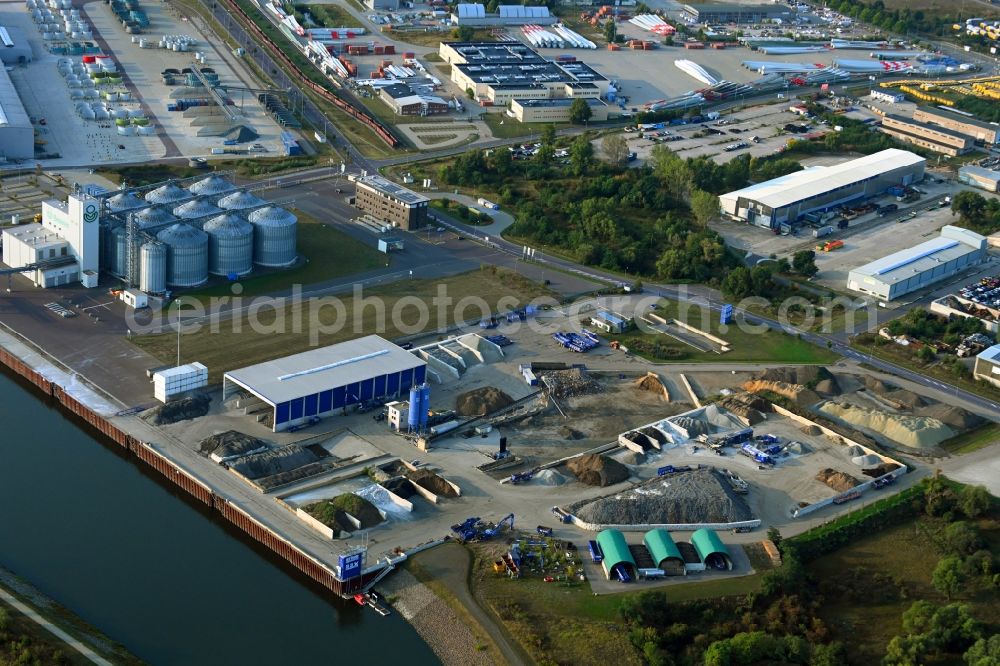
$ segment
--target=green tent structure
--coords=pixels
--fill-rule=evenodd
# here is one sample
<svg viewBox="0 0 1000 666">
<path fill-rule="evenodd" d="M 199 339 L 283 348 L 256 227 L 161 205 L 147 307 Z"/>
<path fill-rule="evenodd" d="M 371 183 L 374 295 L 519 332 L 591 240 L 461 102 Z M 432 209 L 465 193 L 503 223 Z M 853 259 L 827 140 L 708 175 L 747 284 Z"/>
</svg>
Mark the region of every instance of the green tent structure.
<svg viewBox="0 0 1000 666">
<path fill-rule="evenodd" d="M 597 540 L 603 555 L 602 565 L 607 579 L 617 578 L 623 582 L 627 582 L 637 577 L 637 566 L 624 537 L 620 531 L 613 529 L 607 529 L 597 533 Z"/>
<path fill-rule="evenodd" d="M 727 547 L 723 543 L 715 531 L 703 528 L 692 533 L 691 542 L 699 557 L 706 567 L 721 570 L 732 570 L 733 563 Z"/>
<path fill-rule="evenodd" d="M 660 528 L 645 533 L 643 541 L 656 566 L 661 569 L 668 575 L 684 575 L 686 572 L 684 560 L 678 548 L 667 530 Z"/>
</svg>

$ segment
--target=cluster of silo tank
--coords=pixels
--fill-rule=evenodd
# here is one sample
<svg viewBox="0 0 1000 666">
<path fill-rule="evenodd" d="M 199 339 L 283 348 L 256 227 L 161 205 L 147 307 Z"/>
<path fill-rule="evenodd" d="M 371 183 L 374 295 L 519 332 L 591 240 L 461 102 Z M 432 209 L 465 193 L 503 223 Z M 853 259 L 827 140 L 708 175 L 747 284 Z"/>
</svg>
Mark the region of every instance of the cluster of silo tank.
<svg viewBox="0 0 1000 666">
<path fill-rule="evenodd" d="M 408 430 L 415 432 L 426 429 L 429 419 L 429 411 L 430 389 L 429 385 L 425 383 L 423 385 L 411 387 L 409 395 L 409 405 L 407 421 Z"/>
<path fill-rule="evenodd" d="M 149 293 L 161 293 L 168 288 L 201 286 L 212 275 L 234 278 L 251 273 L 254 264 L 265 267 L 288 267 L 296 261 L 297 218 L 287 210 L 272 206 L 249 192 L 238 190 L 224 178 L 213 175 L 200 180 L 185 189 L 174 183 L 168 183 L 146 193 L 143 201 L 133 194 L 121 193 L 107 199 L 109 209 L 130 215 L 140 230 L 155 235 L 156 240 L 145 243 L 139 250 L 140 288 Z M 106 247 L 109 267 L 124 268 L 123 259 L 115 252 L 128 242 L 120 242 L 117 235 L 125 231 L 111 229 Z M 123 258 L 127 262 L 127 248 Z"/>
</svg>

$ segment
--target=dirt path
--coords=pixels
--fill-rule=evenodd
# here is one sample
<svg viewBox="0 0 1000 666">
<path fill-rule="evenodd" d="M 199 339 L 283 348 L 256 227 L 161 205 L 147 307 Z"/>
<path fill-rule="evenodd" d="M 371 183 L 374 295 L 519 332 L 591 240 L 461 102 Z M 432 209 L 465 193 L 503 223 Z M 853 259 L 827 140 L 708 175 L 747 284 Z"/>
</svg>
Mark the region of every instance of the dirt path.
<svg viewBox="0 0 1000 666">
<path fill-rule="evenodd" d="M 419 569 L 421 575 L 426 575 L 438 581 L 447 588 L 496 644 L 507 664 L 519 666 L 531 663 L 509 637 L 503 627 L 480 605 L 471 592 L 469 586 L 469 572 L 472 561 L 472 554 L 465 548 L 457 544 L 446 544 L 417 555 L 414 559 L 414 563 Z"/>
<path fill-rule="evenodd" d="M 112 666 L 111 662 L 103 658 L 82 642 L 70 635 L 41 615 L 31 607 L 21 601 L 4 589 L 0 588 L 0 600 L 12 606 L 26 617 L 53 634 L 60 640 L 78 652 L 91 662 L 100 666 Z"/>
</svg>

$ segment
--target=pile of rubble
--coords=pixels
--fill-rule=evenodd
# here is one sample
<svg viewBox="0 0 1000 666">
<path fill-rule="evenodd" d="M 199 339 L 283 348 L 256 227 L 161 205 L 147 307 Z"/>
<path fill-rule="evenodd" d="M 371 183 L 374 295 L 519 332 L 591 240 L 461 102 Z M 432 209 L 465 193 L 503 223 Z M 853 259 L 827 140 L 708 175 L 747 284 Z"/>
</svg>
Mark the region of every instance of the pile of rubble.
<svg viewBox="0 0 1000 666">
<path fill-rule="evenodd" d="M 204 416 L 208 413 L 211 400 L 210 395 L 196 394 L 172 401 L 145 411 L 140 415 L 142 419 L 154 426 L 166 425 Z"/>
<path fill-rule="evenodd" d="M 595 380 L 582 368 L 574 368 L 566 370 L 546 371 L 541 378 L 552 396 L 559 398 L 578 396 L 601 392 L 603 388 L 600 383 Z"/>
</svg>

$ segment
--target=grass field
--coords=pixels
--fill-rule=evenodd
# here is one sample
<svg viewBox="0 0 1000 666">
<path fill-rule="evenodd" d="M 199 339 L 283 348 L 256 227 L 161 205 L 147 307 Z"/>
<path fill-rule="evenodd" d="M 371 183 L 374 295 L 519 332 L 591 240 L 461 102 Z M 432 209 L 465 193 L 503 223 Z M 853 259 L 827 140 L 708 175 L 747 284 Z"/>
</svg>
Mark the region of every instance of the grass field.
<svg viewBox="0 0 1000 666">
<path fill-rule="evenodd" d="M 825 364 L 834 362 L 838 357 L 834 353 L 794 337 L 771 330 L 758 334 L 742 330 L 737 325 L 728 325 L 724 330 L 720 327 L 718 314 L 714 312 L 705 313 L 702 308 L 694 305 L 688 306 L 686 315 L 682 316 L 677 302 L 662 300 L 655 313 L 666 319 L 679 318 L 688 324 L 704 330 L 707 323 L 708 332 L 727 341 L 731 346 L 731 351 L 721 354 L 700 351 L 664 334 L 633 332 L 613 336 L 636 354 L 657 361 L 760 363 L 775 362 L 794 364 Z M 658 343 L 669 351 L 660 357 L 643 350 L 644 346 Z"/>
<path fill-rule="evenodd" d="M 303 15 L 308 12 L 319 27 L 334 28 L 345 27 L 350 28 L 363 27 L 361 22 L 341 6 L 332 4 L 295 4 L 294 8 L 296 16 Z"/>
<path fill-rule="evenodd" d="M 990 445 L 1000 440 L 1000 424 L 991 423 L 977 429 L 970 431 L 947 440 L 941 444 L 942 448 L 954 455 L 959 455 L 975 451 Z"/>
<path fill-rule="evenodd" d="M 142 165 L 108 166 L 96 170 L 96 173 L 114 182 L 120 182 L 124 179 L 129 186 L 136 187 L 171 179 L 178 179 L 210 175 L 211 171 L 179 164 L 146 164 Z M 213 171 L 233 171 L 240 176 L 249 177 L 280 173 L 296 169 L 303 169 L 328 163 L 332 151 L 324 155 L 284 157 L 258 157 L 250 159 L 229 159 L 210 162 Z"/>
<path fill-rule="evenodd" d="M 834 633 L 834 637 L 850 645 L 854 663 L 879 664 L 889 640 L 901 632 L 901 615 L 918 598 L 942 605 L 949 602 L 931 585 L 931 575 L 939 557 L 933 543 L 935 533 L 942 525 L 921 518 L 872 534 L 810 564 L 810 572 L 819 579 L 848 579 L 850 587 L 856 594 L 829 595 L 827 601 L 820 608 L 820 615 Z M 973 615 L 982 621 L 995 623 L 1000 614 L 1000 598 L 991 590 L 974 590 L 957 600 L 970 604 Z M 981 520 L 978 527 L 995 554 L 1000 536 L 1000 527 L 995 520 Z M 875 580 L 895 579 L 904 592 L 896 596 L 882 594 Z"/>
<path fill-rule="evenodd" d="M 513 272 L 484 266 L 479 270 L 442 279 L 412 279 L 366 289 L 362 295 L 363 302 L 356 302 L 354 296 L 345 294 L 336 303 L 321 301 L 289 303 L 281 301 L 232 321 L 221 322 L 214 332 L 207 326 L 184 333 L 182 346 L 184 358 L 198 360 L 210 368 L 210 381 L 220 381 L 223 373 L 232 369 L 371 334 L 378 334 L 388 339 L 423 331 L 437 330 L 453 324 L 456 313 L 453 305 L 439 308 L 431 301 L 441 290 L 456 303 L 466 297 L 480 297 L 495 311 L 501 299 L 513 299 L 523 304 L 536 297 L 551 294 L 546 288 Z M 172 333 L 132 337 L 132 343 L 166 363 L 176 355 L 176 336 Z M 481 314 L 477 308 L 469 307 L 459 314 L 466 318 L 474 318 Z M 426 304 L 427 316 L 423 318 L 417 308 L 417 301 Z"/>
<path fill-rule="evenodd" d="M 307 286 L 375 269 L 386 265 L 387 256 L 381 253 L 373 246 L 368 246 L 336 229 L 322 224 L 316 218 L 295 209 L 299 221 L 297 243 L 299 255 L 305 258 L 305 263 L 289 270 L 277 270 L 257 276 L 253 276 L 239 280 L 243 288 L 242 296 L 249 297 L 286 291 L 296 284 Z M 195 298 L 205 302 L 212 297 L 232 295 L 231 285 L 227 283 L 208 287 L 184 295 L 188 298 Z"/>
</svg>

